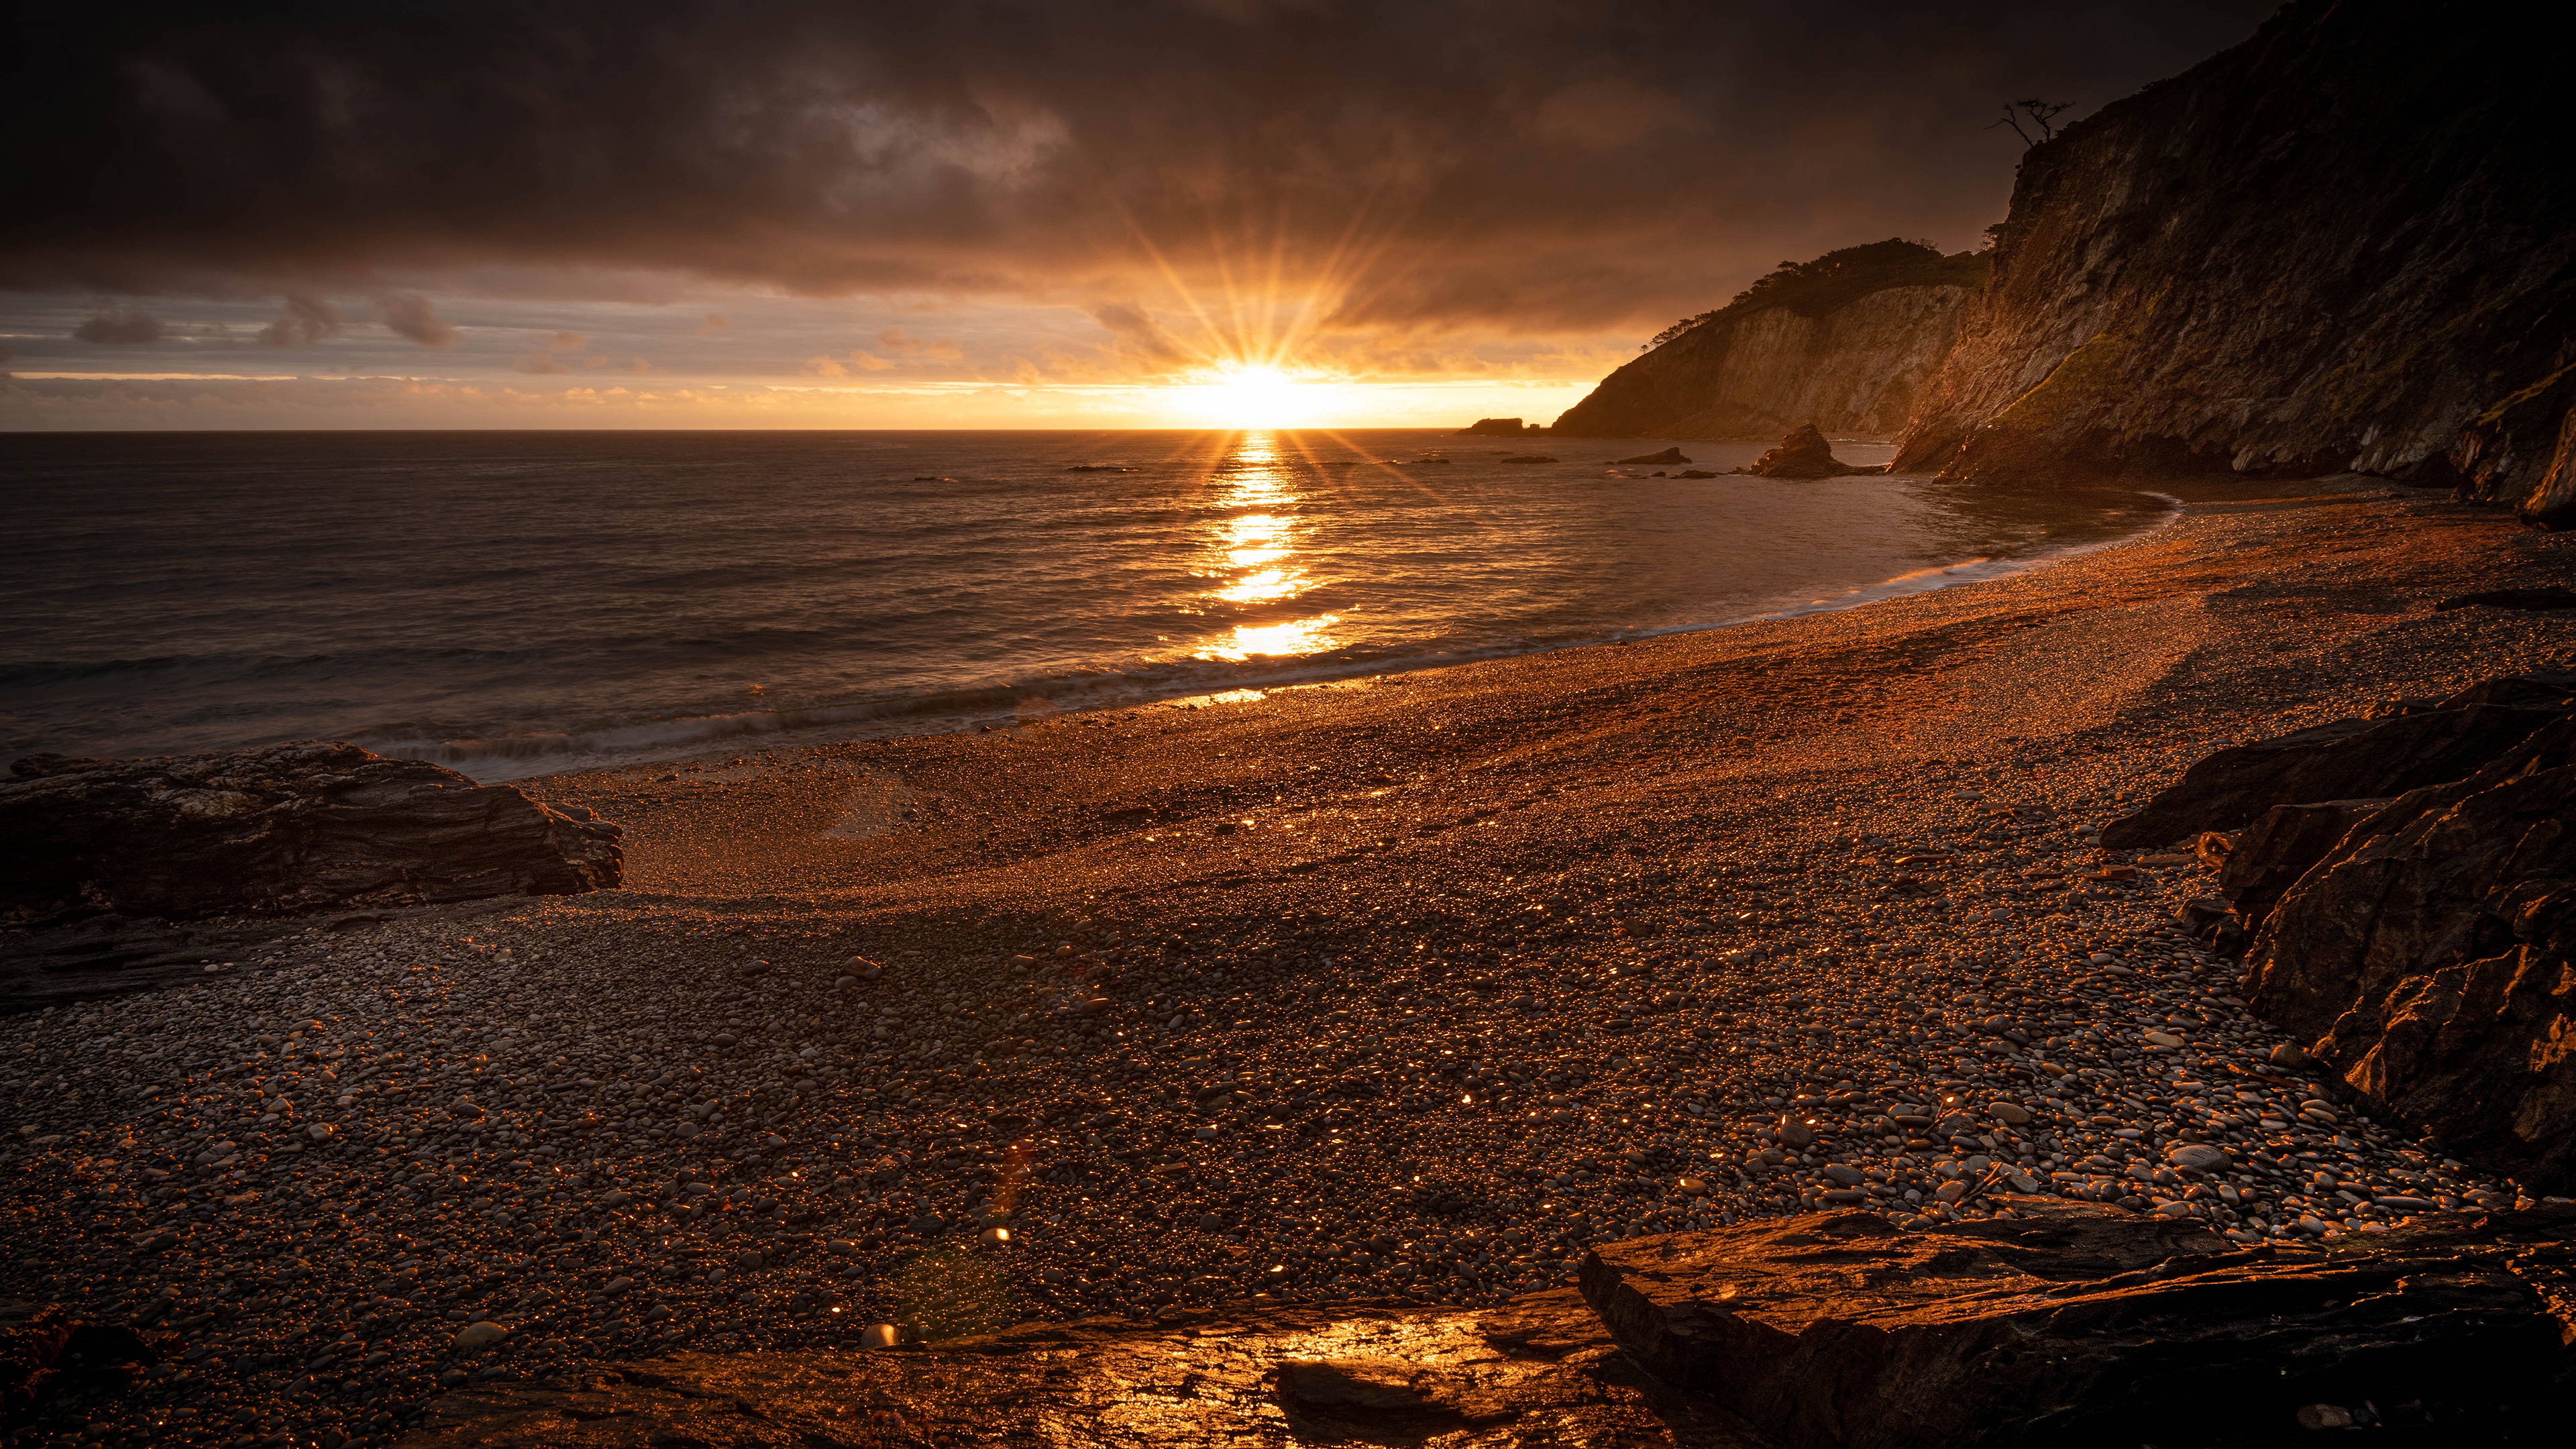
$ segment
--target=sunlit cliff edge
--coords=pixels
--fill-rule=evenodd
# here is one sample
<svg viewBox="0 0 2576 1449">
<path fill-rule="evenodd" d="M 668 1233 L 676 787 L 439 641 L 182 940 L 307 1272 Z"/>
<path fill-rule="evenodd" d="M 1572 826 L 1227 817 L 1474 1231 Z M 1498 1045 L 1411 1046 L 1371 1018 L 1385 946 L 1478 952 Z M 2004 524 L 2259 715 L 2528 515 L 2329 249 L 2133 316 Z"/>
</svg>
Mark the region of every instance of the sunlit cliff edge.
<svg viewBox="0 0 2576 1449">
<path fill-rule="evenodd" d="M 1892 437 L 1904 428 L 1920 387 L 1951 349 L 1969 305 L 1984 285 L 1987 258 L 1972 253 L 1946 257 L 1927 245 L 1894 240 L 1835 251 L 1808 263 L 1787 263 L 1723 308 L 1676 324 L 1644 355 L 1618 369 L 1558 421 L 1552 432 L 1570 436 L 1772 440 L 1810 421 L 1833 433 Z"/>
<path fill-rule="evenodd" d="M 2458 487 L 2465 497 L 2520 505 L 2527 519 L 2557 526 L 2576 521 L 2576 491 L 2565 434 L 2576 349 L 2576 190 L 2566 183 L 2554 106 L 2528 38 L 2500 13 L 2315 0 L 2288 6 L 2249 40 L 2181 76 L 2113 104 L 2032 151 L 2022 165 L 1987 289 L 1968 310 L 1961 340 L 1924 388 L 1894 467 L 1970 480 L 2103 480 L 2225 470 L 2296 475 L 2351 469 Z"/>
</svg>

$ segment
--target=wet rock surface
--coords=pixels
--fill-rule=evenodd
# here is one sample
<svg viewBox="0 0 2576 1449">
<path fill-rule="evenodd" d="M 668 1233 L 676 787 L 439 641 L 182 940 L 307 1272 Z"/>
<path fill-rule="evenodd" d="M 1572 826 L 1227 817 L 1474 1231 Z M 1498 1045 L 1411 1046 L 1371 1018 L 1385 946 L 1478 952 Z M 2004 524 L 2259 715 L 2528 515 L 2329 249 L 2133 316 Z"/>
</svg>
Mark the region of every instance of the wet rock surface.
<svg viewBox="0 0 2576 1449">
<path fill-rule="evenodd" d="M 219 916 L 289 914 L 352 906 L 454 901 L 511 894 L 566 894 L 615 886 L 623 869 L 616 825 L 537 804 L 514 787 L 481 785 L 434 764 L 384 758 L 347 743 L 311 742 L 261 749 L 127 761 L 35 756 L 16 761 L 0 795 L 0 923 L 31 924 L 102 914 L 187 920 Z"/>
<path fill-rule="evenodd" d="M 2342 1245 L 2237 1249 L 2186 1222 L 2010 1197 L 1994 1219 L 1908 1232 L 1860 1211 L 1601 1247 L 1582 1264 L 1582 1289 L 1616 1336 L 1660 1382 L 1709 1398 L 1796 1449 L 2119 1443 L 2271 1444 L 2298 1439 L 2319 1405 L 2425 1443 L 2540 1443 L 2563 1431 L 2570 1392 L 2575 1207 L 2483 1219 L 2433 1221 Z"/>
<path fill-rule="evenodd" d="M 998 1441 L 1086 1449 L 1090 1446 L 1232 1446 L 1304 1442 L 1546 1449 L 1770 1449 L 1769 1442 L 1716 1405 L 1658 1384 L 1625 1355 L 1574 1291 L 1561 1288 L 1488 1309 L 1278 1308 L 1183 1314 L 1159 1325 L 1106 1319 L 1033 1326 L 911 1350 L 763 1355 L 684 1354 L 545 1383 L 470 1389 L 447 1396 L 408 1443 L 434 1449 L 476 1446 L 640 1446 L 690 1442 L 745 1446 L 890 1445 Z"/>
<path fill-rule="evenodd" d="M 1787 434 L 1778 445 L 1767 451 L 1751 465 L 1737 471 L 1749 475 L 1790 479 L 1814 479 L 1872 472 L 1884 470 L 1843 464 L 1833 456 L 1830 443 L 1813 423 L 1808 423 Z"/>
</svg>

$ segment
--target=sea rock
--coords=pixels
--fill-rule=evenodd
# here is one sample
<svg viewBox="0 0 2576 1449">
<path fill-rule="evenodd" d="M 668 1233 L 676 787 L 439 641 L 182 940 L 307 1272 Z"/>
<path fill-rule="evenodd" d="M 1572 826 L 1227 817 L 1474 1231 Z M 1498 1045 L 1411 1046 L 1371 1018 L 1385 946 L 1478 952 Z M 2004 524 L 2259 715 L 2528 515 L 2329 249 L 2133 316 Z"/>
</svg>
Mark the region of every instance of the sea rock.
<svg viewBox="0 0 2576 1449">
<path fill-rule="evenodd" d="M 1891 438 L 1904 428 L 1915 397 L 1959 337 L 1964 318 L 1988 279 L 1988 257 L 1965 252 L 1946 257 L 1928 245 L 1892 239 L 1831 252 L 1807 262 L 1785 264 L 1720 309 L 1674 324 L 1648 352 L 1617 369 L 1555 423 L 1554 433 L 1567 436 L 1754 440 L 1776 436 L 1810 418 L 1842 433 Z"/>
<path fill-rule="evenodd" d="M 384 758 L 343 742 L 305 742 L 259 749 L 118 762 L 39 755 L 17 761 L 0 788 L 0 919 L 22 924 L 110 913 L 180 920 L 462 900 L 510 894 L 570 894 L 616 886 L 623 873 L 617 825 L 548 807 L 507 786 L 485 786 L 431 763 Z"/>
<path fill-rule="evenodd" d="M 2389 796 L 2462 777 L 2512 748 L 2558 716 L 2555 711 L 2473 703 L 2377 719 L 2347 719 L 2216 752 L 2189 767 L 2179 781 L 2154 795 L 2141 811 L 2105 826 L 2100 842 L 2107 849 L 2158 847 L 2208 831 L 2232 830 L 2249 824 L 2273 806 Z"/>
<path fill-rule="evenodd" d="M 1730 1414 L 1656 1383 L 1631 1363 L 1574 1291 L 1559 1288 L 1485 1311 L 1257 1308 L 1179 1313 L 1156 1325 L 1106 1319 L 1021 1327 L 892 1353 L 862 1349 L 730 1354 L 686 1353 L 559 1381 L 478 1383 L 440 1396 L 406 1445 L 426 1449 L 596 1449 L 694 1444 L 790 1449 L 819 1444 L 932 1443 L 982 1439 L 1006 1428 L 1011 1442 L 1053 1449 L 1094 1449 L 1110 1443 L 1200 1449 L 1282 1443 L 1451 1444 L 1508 1449 L 1577 1444 L 1651 1444 L 1693 1449 L 1774 1449 Z M 867 1335 L 907 1343 L 912 1335 L 888 1324 Z"/>
<path fill-rule="evenodd" d="M 1738 1414 L 1759 1431 L 1798 1449 L 1939 1449 L 1944 1446 L 2274 1442 L 2291 1436 L 2303 1406 L 2371 1402 L 2438 1419 L 2463 1443 L 2519 1421 L 2538 1427 L 2563 1408 L 2564 1275 L 2576 1262 L 2566 1240 L 2576 1209 L 2436 1222 L 2313 1248 L 2280 1244 L 2239 1252 L 2194 1221 L 2039 1198 L 2005 1198 L 2015 1215 L 1908 1232 L 1865 1210 L 1598 1246 L 1581 1264 L 1582 1290 L 1619 1342 L 1661 1382 Z"/>
<path fill-rule="evenodd" d="M 1531 454 L 1506 457 L 1499 461 L 1505 464 L 1524 465 L 1538 465 L 1559 463 L 1559 459 L 1551 455 Z"/>
<path fill-rule="evenodd" d="M 1812 422 L 1788 434 L 1779 445 L 1766 452 L 1753 464 L 1739 472 L 1759 476 L 1795 479 L 1812 479 L 1879 471 L 1843 464 L 1834 458 L 1828 441 Z"/>
<path fill-rule="evenodd" d="M 2576 525 L 2576 365 L 2563 367 L 2504 398 L 2461 429 L 2447 457 L 2448 471 L 2456 480 L 2456 495 L 2464 500 L 2513 504 L 2525 523 L 2555 530 Z"/>
<path fill-rule="evenodd" d="M 1643 455 L 1617 460 L 1617 466 L 1689 463 L 1693 460 L 1683 455 L 1677 446 L 1655 454 Z"/>
<path fill-rule="evenodd" d="M 2352 826 L 2334 851 L 2284 892 L 2253 947 L 2253 1011 L 2292 1035 L 2387 1117 L 2441 1139 L 2448 1150 L 2552 1192 L 2576 1187 L 2576 1058 L 2565 1046 L 2576 1035 L 2576 771 L 2576 717 L 2562 718 L 2465 780 L 2410 792 Z"/>
<path fill-rule="evenodd" d="M 2109 105 L 2026 153 L 1993 251 L 1995 280 L 1967 319 L 1963 339 L 1921 390 L 1893 469 L 1978 481 L 2078 482 L 2195 473 L 2400 473 L 2450 451 L 2462 428 L 2565 365 L 2564 320 L 2576 292 L 2576 187 L 2532 187 L 2525 178 L 2554 173 L 2559 152 L 2537 91 L 2548 66 L 2503 11 L 2463 17 L 2430 45 L 2423 16 L 2404 7 L 2297 0 L 2245 41 L 2179 76 Z M 2538 443 L 2517 447 L 2477 495 L 2553 517 L 2534 497 L 2557 452 Z M 2534 410 L 2533 437 L 2560 433 L 2566 411 Z M 2226 316 L 2224 329 L 2186 320 Z"/>
<path fill-rule="evenodd" d="M 1527 432 L 1544 432 L 1544 428 L 1525 427 L 1522 418 L 1488 418 L 1480 419 L 1467 428 L 1459 430 L 1458 436 L 1517 436 Z"/>
</svg>

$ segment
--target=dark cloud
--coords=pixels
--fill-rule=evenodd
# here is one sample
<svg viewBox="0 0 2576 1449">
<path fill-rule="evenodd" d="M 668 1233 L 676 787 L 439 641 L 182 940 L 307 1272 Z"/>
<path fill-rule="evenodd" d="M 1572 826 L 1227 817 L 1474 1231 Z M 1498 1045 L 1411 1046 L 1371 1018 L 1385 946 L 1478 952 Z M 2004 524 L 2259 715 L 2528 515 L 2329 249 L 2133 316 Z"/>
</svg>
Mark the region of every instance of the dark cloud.
<svg viewBox="0 0 2576 1449">
<path fill-rule="evenodd" d="M 419 294 L 390 294 L 378 299 L 379 316 L 389 330 L 424 347 L 441 348 L 452 345 L 456 337 L 455 327 L 436 315 L 430 302 Z"/>
<path fill-rule="evenodd" d="M 164 328 L 159 319 L 141 310 L 128 308 L 103 312 L 84 321 L 75 328 L 71 336 L 85 343 L 116 345 L 136 345 L 157 342 L 164 336 Z"/>
<path fill-rule="evenodd" d="M 2001 99 L 2038 93 L 2088 109 L 2243 37 L 2269 7 L 2237 0 L 1778 5 L 1747 0 L 1146 0 L 1107 7 L 1035 0 L 890 7 L 823 0 L 452 0 L 360 7 L 333 3 L 17 8 L 22 69 L 8 92 L 11 196 L 44 201 L 0 208 L 0 287 L 155 293 L 385 292 L 384 277 L 477 267 L 656 270 L 790 292 L 1142 297 L 1184 282 L 1216 331 L 1276 328 L 1258 298 L 1318 290 L 1337 325 L 1398 331 L 1470 324 L 1536 330 L 1661 320 L 1704 307 L 1780 259 L 1895 233 L 1967 246 L 2000 211 L 2019 143 L 1986 127 Z"/>
<path fill-rule="evenodd" d="M 264 345 L 280 347 L 311 346 L 338 336 L 344 331 L 344 319 L 334 306 L 320 297 L 298 292 L 287 295 L 275 320 L 256 335 Z"/>
</svg>

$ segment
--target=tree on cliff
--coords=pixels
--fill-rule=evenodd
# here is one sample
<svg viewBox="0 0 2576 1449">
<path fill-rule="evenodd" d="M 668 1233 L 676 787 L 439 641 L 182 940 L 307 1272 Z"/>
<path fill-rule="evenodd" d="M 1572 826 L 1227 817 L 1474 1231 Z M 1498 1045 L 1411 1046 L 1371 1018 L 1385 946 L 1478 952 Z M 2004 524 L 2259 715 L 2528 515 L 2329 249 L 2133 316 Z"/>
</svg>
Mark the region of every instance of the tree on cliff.
<svg viewBox="0 0 2576 1449">
<path fill-rule="evenodd" d="M 1863 293 L 1886 286 L 1955 280 L 1944 271 L 1958 269 L 1930 241 L 1894 239 L 1834 250 L 1807 262 L 1785 261 L 1732 298 L 1727 306 L 1676 321 L 1640 349 L 1650 350 L 1734 310 L 1782 304 L 1807 315 L 1820 315 Z"/>
<path fill-rule="evenodd" d="M 2001 120 L 1991 124 L 1987 129 L 2009 126 L 2025 141 L 2026 149 L 2054 136 L 2053 118 L 2071 107 L 2072 103 L 2053 103 L 2034 98 L 2005 103 Z"/>
</svg>

